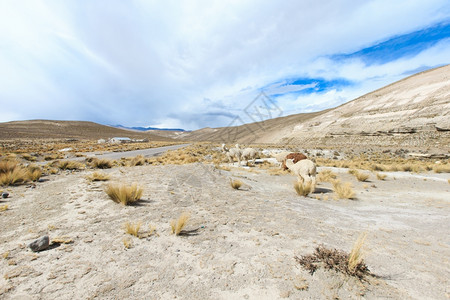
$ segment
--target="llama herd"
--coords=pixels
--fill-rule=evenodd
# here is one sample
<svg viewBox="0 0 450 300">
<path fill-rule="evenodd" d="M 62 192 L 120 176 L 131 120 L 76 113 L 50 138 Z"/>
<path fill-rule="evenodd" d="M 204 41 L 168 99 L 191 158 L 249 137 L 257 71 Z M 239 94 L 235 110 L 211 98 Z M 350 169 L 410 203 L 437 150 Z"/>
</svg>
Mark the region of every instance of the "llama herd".
<svg viewBox="0 0 450 300">
<path fill-rule="evenodd" d="M 298 183 L 302 186 L 305 182 L 310 183 L 313 188 L 316 182 L 316 166 L 314 162 L 308 159 L 304 154 L 285 151 L 278 153 L 270 153 L 272 157 L 276 159 L 280 164 L 281 168 L 285 170 L 289 169 L 292 173 L 298 177 Z M 252 148 L 241 149 L 238 143 L 234 148 L 227 148 L 225 144 L 222 144 L 222 150 L 227 156 L 229 162 L 233 163 L 236 159 L 241 166 L 241 160 L 248 161 L 253 160 L 253 164 L 258 156 L 258 151 Z"/>
</svg>

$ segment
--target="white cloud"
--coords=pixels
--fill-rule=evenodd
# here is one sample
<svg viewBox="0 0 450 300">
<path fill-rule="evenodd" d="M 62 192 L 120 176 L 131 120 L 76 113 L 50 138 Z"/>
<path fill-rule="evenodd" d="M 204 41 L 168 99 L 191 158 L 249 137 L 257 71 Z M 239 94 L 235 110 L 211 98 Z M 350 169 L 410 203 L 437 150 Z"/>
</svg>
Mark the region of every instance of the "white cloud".
<svg viewBox="0 0 450 300">
<path fill-rule="evenodd" d="M 419 67 L 449 63 L 449 43 L 443 42 L 415 57 L 367 67 L 359 61 L 337 63 L 323 57 L 334 54 L 353 52 L 396 35 L 417 30 L 450 18 L 450 7 L 446 1 L 431 0 L 387 1 L 286 1 L 282 2 L 266 1 L 117 1 L 17 1 L 0 1 L 0 99 L 4 112 L 1 120 L 40 118 L 90 120 L 109 124 L 142 125 L 158 124 L 189 129 L 229 124 L 226 115 L 240 115 L 244 107 L 257 96 L 261 88 L 292 78 L 307 76 L 333 79 L 339 77 L 359 83 L 342 91 L 332 91 L 328 94 L 294 98 L 291 94 L 279 99 L 288 113 L 300 112 L 306 102 L 318 109 L 350 100 L 371 88 L 399 79 L 403 72 Z M 303 89 L 302 86 L 278 86 L 272 91 L 284 92 Z M 298 108 L 292 108 L 297 102 L 301 104 Z"/>
</svg>

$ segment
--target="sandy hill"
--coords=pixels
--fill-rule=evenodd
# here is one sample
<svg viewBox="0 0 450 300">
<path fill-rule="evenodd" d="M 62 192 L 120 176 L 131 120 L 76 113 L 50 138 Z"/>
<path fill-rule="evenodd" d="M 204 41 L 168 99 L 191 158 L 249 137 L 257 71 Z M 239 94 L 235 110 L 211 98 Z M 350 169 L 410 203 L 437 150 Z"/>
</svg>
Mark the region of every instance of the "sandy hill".
<svg viewBox="0 0 450 300">
<path fill-rule="evenodd" d="M 93 122 L 81 121 L 64 121 L 42 120 L 31 120 L 29 121 L 17 121 L 0 123 L 0 139 L 10 139 L 19 138 L 23 139 L 46 138 L 58 138 L 95 139 L 117 137 L 125 137 L 141 139 L 145 139 L 160 141 L 170 141 L 170 138 L 157 135 L 151 133 L 127 130 L 101 125 Z"/>
<path fill-rule="evenodd" d="M 236 127 L 211 129 L 203 129 L 182 135 L 185 140 L 209 140 L 246 143 L 259 143 L 296 144 L 316 146 L 343 146 L 358 145 L 431 148 L 449 148 L 450 132 L 450 65 L 448 65 L 416 74 L 365 95 L 333 109 L 311 114 L 299 114 Z"/>
</svg>

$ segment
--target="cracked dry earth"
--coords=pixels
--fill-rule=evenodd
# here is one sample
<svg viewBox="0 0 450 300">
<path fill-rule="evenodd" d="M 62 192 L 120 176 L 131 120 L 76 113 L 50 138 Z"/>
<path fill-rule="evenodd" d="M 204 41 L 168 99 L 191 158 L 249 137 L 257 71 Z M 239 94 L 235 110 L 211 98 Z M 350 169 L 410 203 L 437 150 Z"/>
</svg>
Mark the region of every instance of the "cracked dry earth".
<svg viewBox="0 0 450 300">
<path fill-rule="evenodd" d="M 449 297 L 449 263 L 450 251 L 449 186 L 445 175 L 429 174 L 425 176 L 393 172 L 383 181 L 376 180 L 372 173 L 369 183 L 360 183 L 342 169 L 339 177 L 345 181 L 352 181 L 358 200 L 333 200 L 329 183 L 320 183 L 316 193 L 308 197 L 298 197 L 293 188 L 294 175 L 272 176 L 257 168 L 252 172 L 243 169 L 219 170 L 209 165 L 193 164 L 179 166 L 144 166 L 106 170 L 112 177 L 111 181 L 137 183 L 144 188 L 143 200 L 136 206 L 121 206 L 108 199 L 104 191 L 105 183 L 90 183 L 84 177 L 93 171 L 52 175 L 32 189 L 24 186 L 9 188 L 11 196 L 0 204 L 8 204 L 9 209 L 0 213 L 1 231 L 0 253 L 5 254 L 0 260 L 0 299 L 121 299 L 125 298 L 144 299 L 320 299 L 337 297 L 344 299 L 445 299 Z M 361 232 L 367 232 L 366 263 L 375 275 L 362 282 L 331 271 L 320 269 L 312 276 L 297 264 L 293 256 L 309 255 L 318 244 L 349 251 Z M 26 244 L 47 233 L 51 239 L 63 237 L 74 241 L 37 253 L 30 252 Z M 179 216 L 183 211 L 191 214 L 186 230 L 198 230 L 189 236 L 175 236 L 170 233 L 170 220 Z M 151 225 L 156 226 L 156 234 L 140 239 L 126 234 L 122 225 L 127 221 L 139 221 L 143 222 L 143 232 Z M 241 190 L 231 189 L 229 182 L 230 177 L 239 179 L 245 183 Z M 132 246 L 128 250 L 124 246 L 123 239 L 131 239 Z"/>
</svg>

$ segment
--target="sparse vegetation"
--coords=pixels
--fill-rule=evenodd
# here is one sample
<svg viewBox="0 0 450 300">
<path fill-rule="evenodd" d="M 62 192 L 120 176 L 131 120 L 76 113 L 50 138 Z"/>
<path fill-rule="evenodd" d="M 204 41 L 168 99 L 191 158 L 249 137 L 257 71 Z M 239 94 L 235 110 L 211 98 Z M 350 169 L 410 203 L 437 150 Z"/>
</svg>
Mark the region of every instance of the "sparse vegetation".
<svg viewBox="0 0 450 300">
<path fill-rule="evenodd" d="M 140 238 L 139 232 L 143 222 L 139 221 L 135 223 L 127 222 L 124 224 L 125 230 L 126 233 L 134 236 Z"/>
<path fill-rule="evenodd" d="M 52 243 L 55 244 L 69 244 L 73 243 L 73 239 L 72 239 L 68 237 L 62 236 L 64 237 L 56 237 L 51 240 Z"/>
<path fill-rule="evenodd" d="M 342 183 L 338 180 L 336 180 L 332 182 L 333 188 L 334 193 L 335 191 L 335 197 L 339 199 L 354 199 L 355 195 L 355 193 L 352 188 L 351 183 L 347 182 L 346 183 Z"/>
<path fill-rule="evenodd" d="M 115 202 L 124 205 L 128 205 L 137 202 L 142 197 L 143 189 L 138 187 L 137 184 L 132 184 L 131 186 L 127 185 L 109 184 L 105 191 L 110 198 Z"/>
<path fill-rule="evenodd" d="M 172 220 L 170 224 L 172 233 L 176 235 L 180 235 L 180 234 L 187 223 L 188 219 L 189 221 L 190 215 L 187 213 L 182 213 L 177 220 Z"/>
<path fill-rule="evenodd" d="M 132 248 L 133 244 L 132 245 L 132 240 L 129 238 L 124 238 L 122 241 L 125 248 L 128 249 Z"/>
<path fill-rule="evenodd" d="M 5 205 L 1 205 L 0 208 L 0 212 L 6 211 L 8 209 L 8 205 L 6 203 Z"/>
<path fill-rule="evenodd" d="M 25 183 L 29 181 L 28 170 L 19 166 L 18 166 L 12 170 L 5 173 L 0 173 L 0 184 L 5 186 L 14 185 L 19 185 Z"/>
<path fill-rule="evenodd" d="M 93 172 L 93 173 L 85 177 L 90 181 L 108 181 L 110 178 L 111 177 L 107 174 L 102 172 Z"/>
<path fill-rule="evenodd" d="M 356 178 L 358 181 L 363 182 L 367 181 L 369 177 L 369 174 L 362 173 L 356 170 L 355 171 L 353 174 Z"/>
<path fill-rule="evenodd" d="M 309 181 L 301 185 L 297 182 L 294 183 L 294 188 L 296 191 L 298 195 L 306 197 L 309 194 L 313 191 L 311 182 Z"/>
<path fill-rule="evenodd" d="M 243 185 L 242 181 L 235 179 L 237 180 L 234 180 L 230 179 L 230 184 L 233 189 L 237 190 Z"/>
<path fill-rule="evenodd" d="M 145 165 L 146 161 L 144 157 L 141 155 L 139 155 L 135 157 L 130 160 L 129 165 L 130 166 L 140 166 Z"/>
</svg>

